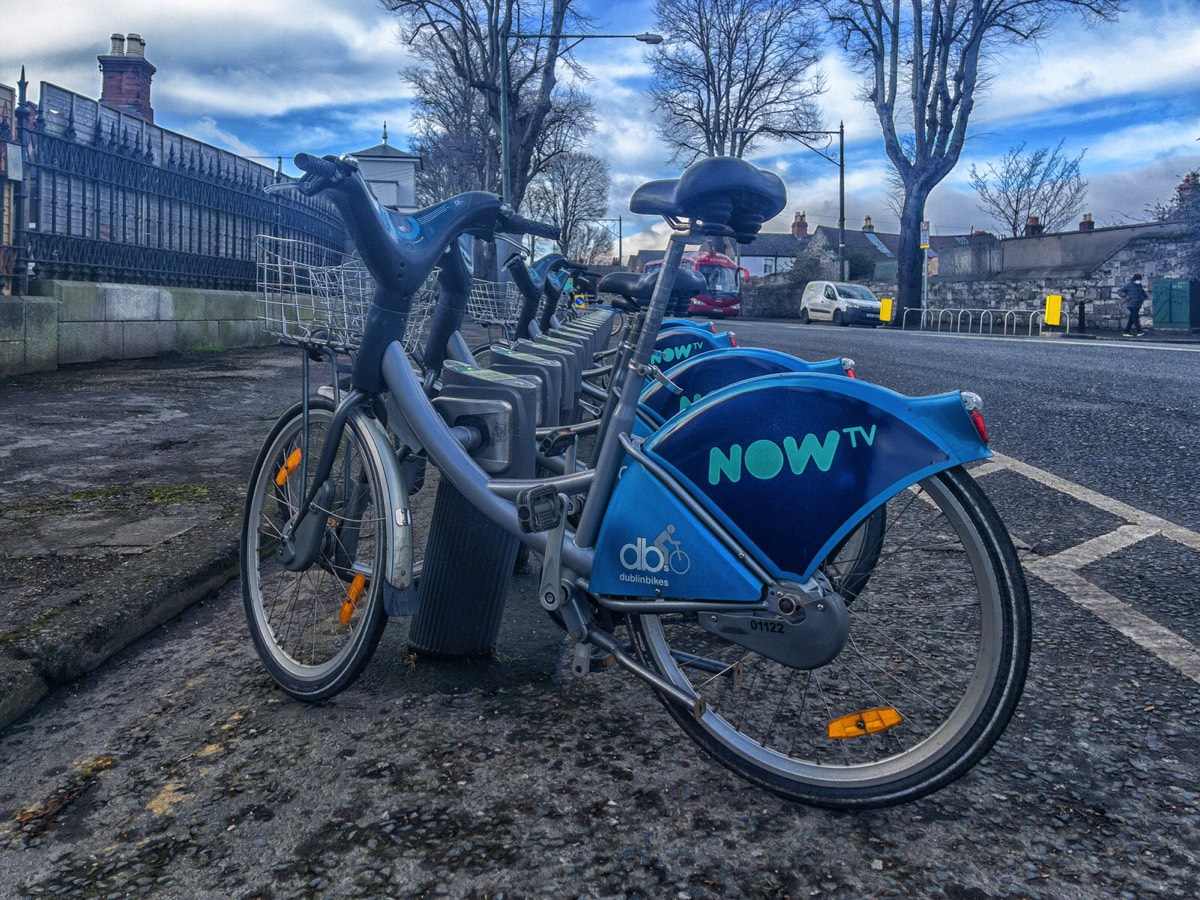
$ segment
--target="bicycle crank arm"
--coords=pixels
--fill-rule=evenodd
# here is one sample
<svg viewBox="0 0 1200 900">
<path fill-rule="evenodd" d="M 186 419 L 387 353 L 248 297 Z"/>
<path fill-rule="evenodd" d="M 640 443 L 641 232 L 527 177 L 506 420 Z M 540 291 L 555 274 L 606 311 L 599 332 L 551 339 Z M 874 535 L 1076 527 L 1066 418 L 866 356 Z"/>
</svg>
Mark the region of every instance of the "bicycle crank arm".
<svg viewBox="0 0 1200 900">
<path fill-rule="evenodd" d="M 585 637 L 584 642 L 593 645 L 610 654 L 622 668 L 647 683 L 673 702 L 689 710 L 696 719 L 700 719 L 706 711 L 706 702 L 704 697 L 687 693 L 644 666 L 626 652 L 612 635 L 599 629 L 590 629 Z"/>
</svg>

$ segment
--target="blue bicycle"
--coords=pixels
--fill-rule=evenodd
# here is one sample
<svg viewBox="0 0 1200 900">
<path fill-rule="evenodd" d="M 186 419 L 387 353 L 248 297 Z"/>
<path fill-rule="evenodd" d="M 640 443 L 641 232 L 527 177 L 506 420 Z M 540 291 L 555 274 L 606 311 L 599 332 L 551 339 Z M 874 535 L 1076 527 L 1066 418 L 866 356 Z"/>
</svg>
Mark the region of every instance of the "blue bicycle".
<svg viewBox="0 0 1200 900">
<path fill-rule="evenodd" d="M 635 434 L 639 402 L 684 248 L 714 234 L 749 241 L 786 203 L 780 180 L 736 159 L 704 159 L 673 180 L 648 183 L 633 195 L 631 211 L 663 216 L 676 230 L 644 318 L 612 374 L 614 398 L 599 424 L 604 439 L 593 466 L 538 477 L 537 380 L 430 354 L 407 354 L 402 343 L 414 297 L 437 266 L 440 304 L 451 308 L 470 291 L 470 271 L 456 240 L 461 234 L 532 233 L 550 237 L 553 229 L 522 219 L 489 192 L 461 194 L 409 217 L 377 205 L 351 160 L 301 156 L 301 191 L 327 194 L 339 208 L 377 287 L 343 394 L 338 382 L 302 399 L 275 423 L 252 472 L 242 533 L 243 596 L 254 645 L 266 669 L 286 692 L 305 701 L 328 698 L 349 685 L 365 667 L 389 618 L 406 623 L 417 648 L 450 644 L 504 604 L 487 587 L 507 575 L 519 541 L 541 559 L 539 601 L 576 643 L 574 671 L 585 676 L 605 657 L 651 686 L 689 737 L 738 775 L 792 800 L 840 808 L 890 805 L 924 796 L 967 772 L 999 738 L 1019 701 L 1030 653 L 1030 614 L 1022 572 L 1006 530 L 965 466 L 990 455 L 977 397 L 962 392 L 910 398 L 837 374 L 786 371 L 744 379 L 703 396 L 642 437 Z M 849 597 L 822 570 L 833 552 L 869 518 L 882 521 L 873 564 Z M 434 478 L 439 482 L 420 571 L 416 571 L 414 502 Z M 466 621 L 456 605 L 464 595 L 488 597 Z"/>
</svg>

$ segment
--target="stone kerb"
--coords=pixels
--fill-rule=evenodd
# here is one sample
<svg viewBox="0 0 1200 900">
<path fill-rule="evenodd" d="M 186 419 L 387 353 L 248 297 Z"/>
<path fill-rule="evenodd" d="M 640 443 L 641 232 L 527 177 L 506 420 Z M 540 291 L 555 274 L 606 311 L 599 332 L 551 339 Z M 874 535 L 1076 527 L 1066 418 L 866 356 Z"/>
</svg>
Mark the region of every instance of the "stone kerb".
<svg viewBox="0 0 1200 900">
<path fill-rule="evenodd" d="M 273 339 L 259 329 L 257 294 L 243 292 L 104 283 L 49 281 L 37 285 L 42 296 L 0 297 L 0 376 L 51 370 L 65 364 L 148 357 L 173 352 L 269 345 Z"/>
</svg>

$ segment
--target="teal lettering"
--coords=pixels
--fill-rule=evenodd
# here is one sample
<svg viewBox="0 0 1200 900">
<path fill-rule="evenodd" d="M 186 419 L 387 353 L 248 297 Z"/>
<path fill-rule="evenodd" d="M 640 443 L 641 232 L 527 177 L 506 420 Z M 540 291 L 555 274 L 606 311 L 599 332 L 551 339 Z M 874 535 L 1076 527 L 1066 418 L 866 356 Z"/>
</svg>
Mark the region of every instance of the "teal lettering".
<svg viewBox="0 0 1200 900">
<path fill-rule="evenodd" d="M 763 439 L 754 442 L 746 448 L 744 456 L 744 467 L 756 478 L 762 480 L 773 478 L 783 470 L 784 456 L 778 445 L 769 440 Z"/>
<path fill-rule="evenodd" d="M 852 447 L 857 447 L 857 439 L 860 434 L 868 446 L 872 446 L 876 431 L 876 424 L 871 424 L 869 432 L 861 426 L 855 426 L 843 429 L 843 432 L 849 436 Z"/>
<path fill-rule="evenodd" d="M 685 394 L 680 397 L 680 402 L 679 411 L 681 412 L 686 409 L 691 405 L 699 401 L 704 396 L 698 392 L 695 396 L 689 399 Z"/>
<path fill-rule="evenodd" d="M 807 434 L 799 445 L 792 436 L 786 437 L 783 443 L 791 470 L 796 475 L 802 474 L 811 459 L 823 473 L 831 468 L 840 438 L 838 432 L 831 430 L 827 434 L 823 445 L 815 434 Z"/>
<path fill-rule="evenodd" d="M 710 450 L 709 473 L 709 482 L 713 485 L 718 484 L 723 473 L 731 482 L 737 483 L 740 479 L 742 464 L 742 449 L 740 445 L 736 444 L 731 446 L 728 456 L 715 446 Z"/>
<path fill-rule="evenodd" d="M 690 357 L 692 351 L 702 346 L 700 343 L 693 343 L 691 344 L 681 345 L 675 348 L 675 359 L 684 359 Z"/>
<path fill-rule="evenodd" d="M 739 482 L 744 469 L 757 480 L 768 480 L 776 477 L 783 471 L 785 460 L 792 474 L 802 475 L 811 461 L 822 473 L 832 469 L 842 434 L 835 430 L 829 430 L 823 440 L 816 434 L 808 433 L 799 442 L 792 436 L 783 437 L 782 446 L 771 439 L 758 439 L 744 449 L 740 444 L 732 444 L 727 453 L 715 446 L 710 449 L 708 476 L 709 483 L 716 486 L 723 477 L 734 483 Z M 858 425 L 841 431 L 849 436 L 852 447 L 856 447 L 859 435 L 867 446 L 873 445 L 877 427 L 873 424 L 869 430 Z M 681 409 L 701 399 L 699 394 L 694 400 L 681 399 Z"/>
</svg>

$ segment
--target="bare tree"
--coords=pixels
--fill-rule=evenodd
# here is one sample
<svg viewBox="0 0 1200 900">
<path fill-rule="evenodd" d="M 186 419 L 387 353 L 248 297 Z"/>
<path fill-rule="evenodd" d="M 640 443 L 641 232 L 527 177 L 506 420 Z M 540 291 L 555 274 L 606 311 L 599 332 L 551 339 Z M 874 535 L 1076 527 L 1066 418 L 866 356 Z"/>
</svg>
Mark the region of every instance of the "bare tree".
<svg viewBox="0 0 1200 900">
<path fill-rule="evenodd" d="M 882 128 L 886 153 L 904 185 L 898 267 L 898 322 L 906 308 L 919 306 L 922 258 L 918 237 L 928 195 L 958 163 L 979 86 L 986 76 L 990 55 L 1005 44 L 1034 41 L 1044 37 L 1058 17 L 1073 12 L 1094 20 L 1113 20 L 1125 7 L 1125 0 L 820 0 L 852 61 L 865 77 L 865 95 L 874 106 Z M 904 134 L 912 134 L 911 150 L 906 151 L 901 139 Z"/>
<path fill-rule="evenodd" d="M 416 94 L 410 150 L 421 157 L 422 163 L 416 179 L 416 198 L 419 205 L 426 206 L 463 191 L 493 189 L 499 165 L 498 141 L 491 139 L 484 94 L 459 82 L 447 70 L 444 60 L 432 60 L 427 65 L 405 69 L 404 76 L 414 87 Z"/>
<path fill-rule="evenodd" d="M 1061 154 L 1063 142 L 1053 149 L 1042 148 L 1026 153 L 1024 143 L 1008 151 L 998 164 L 990 164 L 982 171 L 972 164 L 969 171 L 970 182 L 982 201 L 979 208 L 993 217 L 1013 237 L 1021 235 L 1029 217 L 1036 216 L 1046 232 L 1058 231 L 1081 211 L 1086 196 L 1088 183 L 1079 173 L 1083 153 L 1071 160 Z"/>
<path fill-rule="evenodd" d="M 584 226 L 582 235 L 577 244 L 577 248 L 573 249 L 571 259 L 578 262 L 590 265 L 608 265 L 612 263 L 615 257 L 615 252 L 613 232 L 603 224 L 590 224 Z"/>
<path fill-rule="evenodd" d="M 533 217 L 550 223 L 559 229 L 561 236 L 557 250 L 570 259 L 586 262 L 594 261 L 583 257 L 597 252 L 596 220 L 604 216 L 607 211 L 611 180 L 609 164 L 605 160 L 589 154 L 569 152 L 555 157 L 547 163 L 542 172 L 529 186 L 526 196 L 526 204 Z"/>
<path fill-rule="evenodd" d="M 399 18 L 401 36 L 423 65 L 406 70 L 404 74 L 418 90 L 418 101 L 432 111 L 429 121 L 438 123 L 434 130 L 449 133 L 465 123 L 453 117 L 461 111 L 464 91 L 473 91 L 482 105 L 472 117 L 489 170 L 499 173 L 501 54 L 505 51 L 503 34 L 548 34 L 550 38 L 511 38 L 507 43 L 509 78 L 510 183 L 512 196 L 506 199 L 515 206 L 521 203 L 527 183 L 548 157 L 562 151 L 564 140 L 546 140 L 547 122 L 570 120 L 574 127 L 585 130 L 590 124 L 590 104 L 579 92 L 558 90 L 557 69 L 560 62 L 570 65 L 561 36 L 569 23 L 573 29 L 586 28 L 588 22 L 572 9 L 577 0 L 379 0 L 382 7 Z M 499 177 L 489 187 L 498 188 Z"/>
<path fill-rule="evenodd" d="M 1156 221 L 1175 223 L 1180 225 L 1186 238 L 1182 255 L 1183 270 L 1181 274 L 1189 278 L 1200 278 L 1200 169 L 1187 173 L 1177 187 L 1175 195 L 1168 204 L 1156 203 L 1147 210 Z"/>
<path fill-rule="evenodd" d="M 673 151 L 673 161 L 686 165 L 701 157 L 724 156 L 742 157 L 760 137 L 782 136 L 821 127 L 815 99 L 825 88 L 818 66 L 818 29 L 813 27 L 810 0 L 656 0 L 655 9 L 659 30 L 670 33 L 670 40 L 657 48 L 652 57 L 654 73 L 650 89 L 662 136 Z"/>
</svg>

